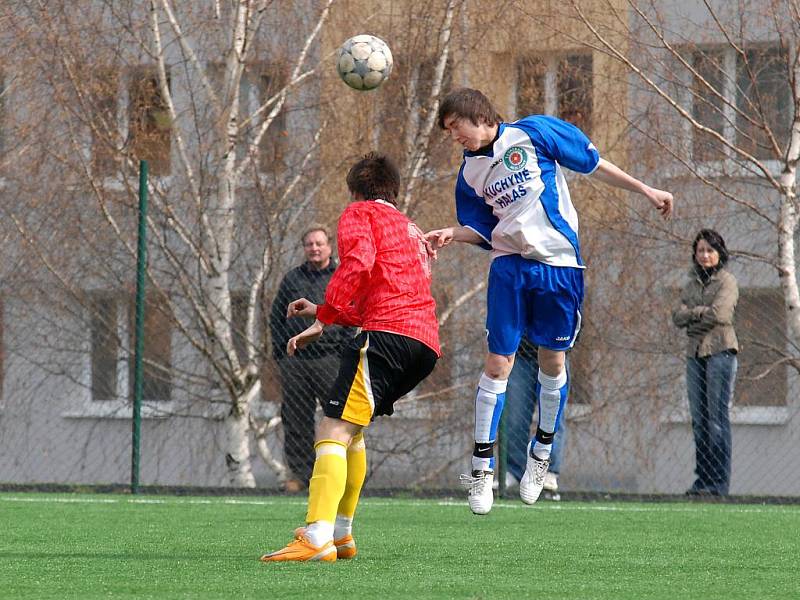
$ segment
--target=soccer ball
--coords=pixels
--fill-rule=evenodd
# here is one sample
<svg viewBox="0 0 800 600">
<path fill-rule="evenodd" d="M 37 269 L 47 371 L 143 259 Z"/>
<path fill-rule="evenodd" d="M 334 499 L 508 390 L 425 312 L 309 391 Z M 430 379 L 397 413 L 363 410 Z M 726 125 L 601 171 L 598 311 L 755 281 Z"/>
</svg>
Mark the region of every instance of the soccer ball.
<svg viewBox="0 0 800 600">
<path fill-rule="evenodd" d="M 345 41 L 338 50 L 336 67 L 339 75 L 346 84 L 352 88 L 361 91 L 376 89 L 389 77 L 393 66 L 393 59 L 390 49 L 384 41 L 372 35 L 357 35 Z"/>
</svg>

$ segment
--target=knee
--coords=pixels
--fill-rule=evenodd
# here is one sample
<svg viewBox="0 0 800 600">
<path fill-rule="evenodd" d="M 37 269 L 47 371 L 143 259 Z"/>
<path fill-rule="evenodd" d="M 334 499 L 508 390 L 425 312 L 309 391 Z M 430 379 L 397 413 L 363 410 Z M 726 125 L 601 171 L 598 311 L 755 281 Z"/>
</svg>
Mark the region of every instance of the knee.
<svg viewBox="0 0 800 600">
<path fill-rule="evenodd" d="M 362 427 L 343 420 L 325 416 L 321 421 L 315 438 L 315 443 L 324 440 L 334 440 L 342 443 L 346 446 L 349 445 L 354 436 L 361 431 Z"/>
<path fill-rule="evenodd" d="M 514 355 L 509 356 L 494 354 L 490 353 L 487 357 L 485 364 L 484 372 L 487 377 L 497 380 L 507 380 L 514 364 Z"/>
<path fill-rule="evenodd" d="M 540 348 L 538 356 L 539 364 L 539 371 L 551 377 L 560 377 L 565 371 L 566 354 L 562 351 L 552 351 Z"/>
</svg>

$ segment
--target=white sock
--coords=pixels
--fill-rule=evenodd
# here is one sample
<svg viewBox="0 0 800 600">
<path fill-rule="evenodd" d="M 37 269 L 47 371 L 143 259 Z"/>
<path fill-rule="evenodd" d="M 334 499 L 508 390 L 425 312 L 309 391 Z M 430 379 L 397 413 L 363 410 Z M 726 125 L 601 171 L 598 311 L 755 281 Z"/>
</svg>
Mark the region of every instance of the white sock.
<svg viewBox="0 0 800 600">
<path fill-rule="evenodd" d="M 539 421 L 538 428 L 545 432 L 554 433 L 562 401 L 562 397 L 565 393 L 565 388 L 567 384 L 567 372 L 563 368 L 559 375 L 552 377 L 539 370 L 538 381 L 540 385 L 539 396 Z M 536 440 L 533 446 L 533 455 L 542 460 L 548 459 L 551 453 L 552 443 L 546 445 Z"/>
<path fill-rule="evenodd" d="M 307 525 L 305 536 L 312 545 L 320 547 L 333 540 L 334 528 L 334 523 L 323 521 L 317 521 Z"/>
<path fill-rule="evenodd" d="M 537 441 L 531 440 L 531 443 L 529 443 L 529 455 L 530 453 L 530 444 L 533 444 L 533 451 L 532 455 L 535 455 L 535 458 L 542 460 L 548 460 L 551 453 L 552 444 L 543 444 Z"/>
<path fill-rule="evenodd" d="M 337 515 L 336 518 L 333 537 L 334 540 L 338 540 L 342 538 L 347 535 L 352 535 L 352 523 L 353 519 L 339 515 Z"/>
<path fill-rule="evenodd" d="M 477 444 L 484 443 L 488 444 L 495 442 L 497 433 L 497 423 L 503 408 L 508 381 L 506 380 L 493 379 L 482 373 L 479 382 L 475 403 L 475 423 L 474 438 Z M 472 456 L 472 469 L 488 471 L 492 469 L 491 458 Z"/>
</svg>

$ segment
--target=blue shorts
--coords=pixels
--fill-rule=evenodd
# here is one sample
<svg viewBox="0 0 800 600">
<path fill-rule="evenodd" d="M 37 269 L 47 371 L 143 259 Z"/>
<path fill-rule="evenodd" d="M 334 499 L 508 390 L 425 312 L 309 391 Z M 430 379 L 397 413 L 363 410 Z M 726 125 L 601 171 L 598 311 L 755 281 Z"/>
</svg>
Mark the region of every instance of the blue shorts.
<svg viewBox="0 0 800 600">
<path fill-rule="evenodd" d="M 489 351 L 496 354 L 510 355 L 516 352 L 523 333 L 532 344 L 553 350 L 566 350 L 572 347 L 580 327 L 581 319 L 580 309 L 584 294 L 583 269 L 571 267 L 556 267 L 515 255 L 505 255 L 494 259 L 491 265 L 488 280 L 486 325 Z"/>
</svg>

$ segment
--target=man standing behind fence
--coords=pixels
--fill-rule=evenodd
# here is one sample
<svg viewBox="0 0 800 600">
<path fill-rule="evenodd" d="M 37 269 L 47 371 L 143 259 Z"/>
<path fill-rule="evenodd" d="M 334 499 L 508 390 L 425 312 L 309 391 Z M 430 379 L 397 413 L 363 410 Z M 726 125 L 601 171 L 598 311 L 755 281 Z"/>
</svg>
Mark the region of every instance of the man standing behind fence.
<svg viewBox="0 0 800 600">
<path fill-rule="evenodd" d="M 299 492 L 307 487 L 315 461 L 314 442 L 315 414 L 317 402 L 328 394 L 337 375 L 342 343 L 353 334 L 351 329 L 338 326 L 330 327 L 323 338 L 315 344 L 298 351 L 294 356 L 287 356 L 286 349 L 288 340 L 307 328 L 315 320 L 307 318 L 287 318 L 287 307 L 292 300 L 304 297 L 315 303 L 322 303 L 327 285 L 337 266 L 332 256 L 332 249 L 326 226 L 314 223 L 306 229 L 301 237 L 306 261 L 301 265 L 291 270 L 284 276 L 272 305 L 269 321 L 273 356 L 278 364 L 283 398 L 281 411 L 284 433 L 284 452 L 291 475 L 283 485 L 287 492 Z"/>
</svg>

